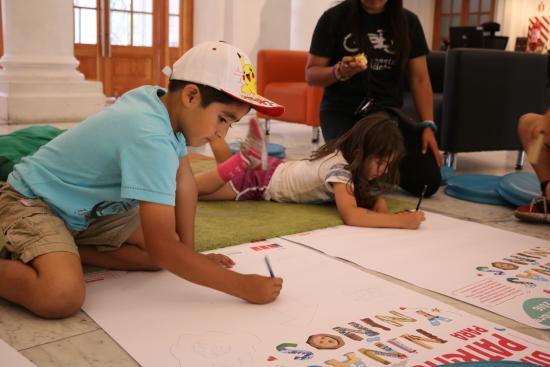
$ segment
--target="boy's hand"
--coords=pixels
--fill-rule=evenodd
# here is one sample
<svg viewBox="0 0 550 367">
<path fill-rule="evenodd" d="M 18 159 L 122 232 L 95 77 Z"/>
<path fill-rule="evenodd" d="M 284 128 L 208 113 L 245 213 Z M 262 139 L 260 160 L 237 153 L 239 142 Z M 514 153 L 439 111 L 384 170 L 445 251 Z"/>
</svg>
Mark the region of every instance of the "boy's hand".
<svg viewBox="0 0 550 367">
<path fill-rule="evenodd" d="M 235 264 L 235 263 L 232 259 L 225 255 L 221 254 L 210 253 L 205 255 L 208 259 L 218 265 L 223 266 L 227 268 L 232 268 Z"/>
<path fill-rule="evenodd" d="M 241 298 L 251 303 L 258 304 L 264 304 L 272 302 L 279 296 L 282 286 L 283 279 L 277 277 L 271 278 L 253 274 L 247 274 L 243 276 L 240 286 L 240 291 L 238 295 Z"/>
<path fill-rule="evenodd" d="M 421 211 L 404 211 L 394 214 L 399 216 L 400 221 L 400 227 L 407 229 L 418 229 L 421 223 L 421 222 L 425 220 L 425 214 Z"/>
</svg>

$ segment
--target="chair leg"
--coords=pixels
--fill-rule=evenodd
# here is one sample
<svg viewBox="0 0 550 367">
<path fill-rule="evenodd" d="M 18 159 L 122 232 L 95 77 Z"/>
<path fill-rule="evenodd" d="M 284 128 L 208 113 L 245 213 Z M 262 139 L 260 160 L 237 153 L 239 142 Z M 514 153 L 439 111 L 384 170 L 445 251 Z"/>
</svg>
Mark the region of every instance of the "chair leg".
<svg viewBox="0 0 550 367">
<path fill-rule="evenodd" d="M 318 126 L 314 126 L 312 129 L 312 143 L 317 143 L 319 142 L 320 134 L 320 128 Z"/>
<path fill-rule="evenodd" d="M 523 166 L 524 166 L 525 156 L 525 151 L 523 150 L 519 150 L 518 152 L 515 169 L 518 170 L 522 170 Z"/>
<path fill-rule="evenodd" d="M 444 165 L 445 165 L 451 168 L 456 169 L 456 153 L 446 152 L 444 154 Z"/>
<path fill-rule="evenodd" d="M 265 119 L 265 136 L 270 135 L 270 119 Z"/>
</svg>

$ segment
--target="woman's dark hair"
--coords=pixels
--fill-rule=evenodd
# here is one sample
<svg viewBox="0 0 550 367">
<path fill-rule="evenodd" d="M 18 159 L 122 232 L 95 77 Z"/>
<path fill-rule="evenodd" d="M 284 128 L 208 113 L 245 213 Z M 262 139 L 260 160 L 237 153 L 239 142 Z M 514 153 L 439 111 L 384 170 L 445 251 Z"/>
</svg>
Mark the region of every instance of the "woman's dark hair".
<svg viewBox="0 0 550 367">
<path fill-rule="evenodd" d="M 169 80 L 168 90 L 170 93 L 174 93 L 182 89 L 189 84 L 193 84 L 197 86 L 200 92 L 201 96 L 201 106 L 205 108 L 212 103 L 233 104 L 238 105 L 245 104 L 245 103 L 221 91 L 209 86 L 203 84 L 180 80 Z"/>
<path fill-rule="evenodd" d="M 345 168 L 351 172 L 351 178 L 348 182 L 348 190 L 353 193 L 357 201 L 358 206 L 371 209 L 377 195 L 390 190 L 399 182 L 399 164 L 405 153 L 403 137 L 395 120 L 386 112 L 375 112 L 359 120 L 353 127 L 340 137 L 325 144 L 312 154 L 310 161 L 322 158 L 340 151 L 348 164 Z M 370 164 L 375 159 L 388 159 L 386 170 L 381 176 L 369 181 L 365 175 L 369 170 Z"/>
<path fill-rule="evenodd" d="M 382 13 L 389 25 L 389 33 L 388 37 L 393 40 L 393 44 L 390 49 L 395 52 L 396 59 L 403 73 L 406 69 L 410 47 L 410 42 L 408 24 L 403 8 L 403 0 L 388 0 Z M 362 31 L 363 28 L 361 23 L 364 10 L 362 5 L 361 0 L 345 0 L 351 5 L 350 22 L 352 28 L 352 32 L 358 43 L 359 49 L 366 52 L 368 57 L 368 41 Z"/>
</svg>

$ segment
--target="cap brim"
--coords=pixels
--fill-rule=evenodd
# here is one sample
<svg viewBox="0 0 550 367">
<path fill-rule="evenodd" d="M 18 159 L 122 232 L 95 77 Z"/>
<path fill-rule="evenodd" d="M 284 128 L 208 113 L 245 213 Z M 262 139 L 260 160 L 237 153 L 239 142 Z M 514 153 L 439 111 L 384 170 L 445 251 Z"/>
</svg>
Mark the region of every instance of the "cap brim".
<svg viewBox="0 0 550 367">
<path fill-rule="evenodd" d="M 284 113 L 285 107 L 274 102 L 268 99 L 256 94 L 234 94 L 224 90 L 221 90 L 225 93 L 245 103 L 249 104 L 252 108 L 261 113 L 273 117 L 277 117 Z"/>
</svg>

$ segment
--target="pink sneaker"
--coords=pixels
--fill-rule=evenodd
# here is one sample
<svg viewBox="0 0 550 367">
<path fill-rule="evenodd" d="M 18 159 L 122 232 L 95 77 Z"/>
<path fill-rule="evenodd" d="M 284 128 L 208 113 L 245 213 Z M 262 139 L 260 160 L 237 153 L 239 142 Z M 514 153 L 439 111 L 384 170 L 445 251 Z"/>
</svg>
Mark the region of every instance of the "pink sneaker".
<svg viewBox="0 0 550 367">
<path fill-rule="evenodd" d="M 542 197 L 536 197 L 532 199 L 531 204 L 520 207 L 515 210 L 514 215 L 519 219 L 527 222 L 542 223 L 550 224 L 550 202 L 546 198 Z"/>
<path fill-rule="evenodd" d="M 241 143 L 240 150 L 242 154 L 250 163 L 250 169 L 254 169 L 260 165 L 261 170 L 266 170 L 268 167 L 267 145 L 260 127 L 256 119 L 252 118 L 249 123 L 249 130 L 246 139 Z"/>
</svg>

